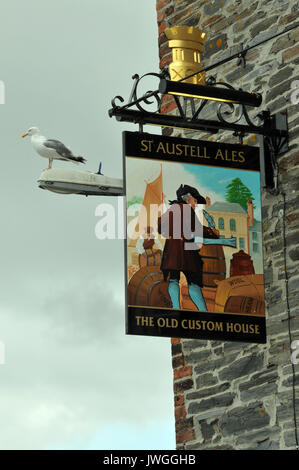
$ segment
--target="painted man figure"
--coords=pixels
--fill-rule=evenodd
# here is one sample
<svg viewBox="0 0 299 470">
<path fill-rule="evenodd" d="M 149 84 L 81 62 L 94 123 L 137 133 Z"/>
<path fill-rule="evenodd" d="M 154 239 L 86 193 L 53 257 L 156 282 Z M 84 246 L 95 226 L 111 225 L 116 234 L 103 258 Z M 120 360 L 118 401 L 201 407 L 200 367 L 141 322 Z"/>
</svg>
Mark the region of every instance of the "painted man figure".
<svg viewBox="0 0 299 470">
<path fill-rule="evenodd" d="M 181 185 L 177 192 L 177 200 L 170 202 L 171 206 L 168 211 L 158 218 L 158 232 L 166 238 L 161 265 L 161 269 L 163 273 L 165 282 L 169 277 L 169 283 L 168 292 L 172 303 L 172 307 L 176 309 L 180 309 L 180 294 L 179 283 L 181 271 L 185 276 L 188 284 L 189 296 L 200 312 L 207 310 L 201 289 L 203 282 L 202 278 L 203 274 L 203 262 L 199 253 L 199 248 L 195 242 L 197 238 L 218 238 L 216 231 L 206 227 L 201 224 L 195 212 L 196 204 L 206 204 L 205 198 L 201 196 L 197 189 L 187 185 Z"/>
</svg>

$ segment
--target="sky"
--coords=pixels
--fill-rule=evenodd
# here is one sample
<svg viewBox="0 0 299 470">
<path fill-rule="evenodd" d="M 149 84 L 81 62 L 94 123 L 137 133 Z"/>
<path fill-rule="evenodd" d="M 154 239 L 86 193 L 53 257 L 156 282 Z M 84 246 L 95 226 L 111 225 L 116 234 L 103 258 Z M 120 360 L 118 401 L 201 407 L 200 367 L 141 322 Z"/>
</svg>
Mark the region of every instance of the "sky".
<svg viewBox="0 0 299 470">
<path fill-rule="evenodd" d="M 154 160 L 146 159 L 146 162 L 138 158 L 126 158 L 127 187 L 127 195 L 128 201 L 135 196 L 143 197 L 146 186 L 146 181 L 152 181 L 159 175 L 162 167 L 163 190 L 167 200 L 172 200 L 176 199 L 176 191 L 181 184 L 187 184 L 197 188 L 204 197 L 210 197 L 212 203 L 226 200 L 225 196 L 227 189 L 227 185 L 231 183 L 233 179 L 240 178 L 253 194 L 255 207 L 254 214 L 257 220 L 261 219 L 260 177 L 259 172 L 200 165 L 185 164 L 169 162 L 158 162 Z"/>
<path fill-rule="evenodd" d="M 5 348 L 5 364 L 0 364 L 0 449 L 130 449 L 175 449 L 175 437 L 170 339 L 125 335 L 124 276 L 124 240 L 99 240 L 95 234 L 97 205 L 108 202 L 106 198 L 56 194 L 38 189 L 37 180 L 48 161 L 35 154 L 28 137 L 22 140 L 21 136 L 30 126 L 37 126 L 46 137 L 59 139 L 71 148 L 74 153 L 86 157 L 86 170 L 96 171 L 101 160 L 104 175 L 122 178 L 122 130 L 136 130 L 132 124 L 119 123 L 107 116 L 113 98 L 118 94 L 127 99 L 130 93 L 133 73 L 158 72 L 158 48 L 155 0 L 111 0 L 105 3 L 94 0 L 28 0 L 24 2 L 3 0 L 1 4 L 0 27 L 0 79 L 5 85 L 5 104 L 0 104 L 1 196 L 1 253 L 0 338 Z M 54 161 L 53 168 L 69 168 L 69 163 Z M 117 208 L 117 197 L 112 197 L 108 201 Z"/>
</svg>

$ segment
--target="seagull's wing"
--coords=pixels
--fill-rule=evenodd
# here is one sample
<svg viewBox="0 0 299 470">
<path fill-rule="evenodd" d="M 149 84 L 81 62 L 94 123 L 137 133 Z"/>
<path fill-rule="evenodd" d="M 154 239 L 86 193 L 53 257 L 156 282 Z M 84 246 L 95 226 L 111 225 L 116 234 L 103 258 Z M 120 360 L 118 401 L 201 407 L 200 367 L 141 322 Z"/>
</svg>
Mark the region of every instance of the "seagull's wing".
<svg viewBox="0 0 299 470">
<path fill-rule="evenodd" d="M 42 143 L 44 146 L 54 150 L 62 157 L 68 159 L 72 160 L 76 158 L 68 148 L 61 142 L 57 140 L 53 139 L 48 139 Z"/>
</svg>

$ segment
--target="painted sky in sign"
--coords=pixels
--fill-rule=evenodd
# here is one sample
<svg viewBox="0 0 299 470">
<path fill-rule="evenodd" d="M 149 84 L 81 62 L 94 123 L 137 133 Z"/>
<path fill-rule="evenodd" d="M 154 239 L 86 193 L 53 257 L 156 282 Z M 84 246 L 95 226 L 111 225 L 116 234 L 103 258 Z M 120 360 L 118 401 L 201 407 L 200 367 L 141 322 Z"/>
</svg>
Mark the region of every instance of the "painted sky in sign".
<svg viewBox="0 0 299 470">
<path fill-rule="evenodd" d="M 235 178 L 240 178 L 244 185 L 248 187 L 253 194 L 255 207 L 254 212 L 254 216 L 256 220 L 261 220 L 260 176 L 259 172 L 225 168 L 219 167 L 189 164 L 184 164 L 176 162 L 164 162 L 161 164 L 158 160 L 133 158 L 129 157 L 126 162 L 127 184 L 127 201 L 136 196 L 143 198 L 146 187 L 146 182 L 154 181 L 160 173 L 162 164 L 163 191 L 167 200 L 172 200 L 176 198 L 176 191 L 181 184 L 187 184 L 197 188 L 204 197 L 210 197 L 212 203 L 227 200 L 225 199 L 226 187 Z"/>
<path fill-rule="evenodd" d="M 256 207 L 254 211 L 256 220 L 261 220 L 261 208 L 260 185 L 260 172 L 224 168 L 207 166 L 198 166 L 186 164 L 182 164 L 186 172 L 192 174 L 198 182 L 199 186 L 197 189 L 200 191 L 201 186 L 207 187 L 208 186 L 210 190 L 222 196 L 224 201 L 227 186 L 231 183 L 234 178 L 240 178 L 244 185 L 248 187 L 252 193 L 254 198 L 254 204 Z M 212 200 L 211 203 L 218 202 Z"/>
</svg>

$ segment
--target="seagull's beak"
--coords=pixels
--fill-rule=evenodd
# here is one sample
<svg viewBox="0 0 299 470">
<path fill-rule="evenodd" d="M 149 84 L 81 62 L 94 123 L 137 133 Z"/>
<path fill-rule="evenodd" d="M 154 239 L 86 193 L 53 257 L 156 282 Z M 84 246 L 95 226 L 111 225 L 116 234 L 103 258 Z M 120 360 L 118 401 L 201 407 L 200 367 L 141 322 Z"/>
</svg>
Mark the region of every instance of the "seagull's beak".
<svg viewBox="0 0 299 470">
<path fill-rule="evenodd" d="M 27 136 L 28 134 L 29 133 L 24 133 L 21 137 L 23 138 Z"/>
</svg>

